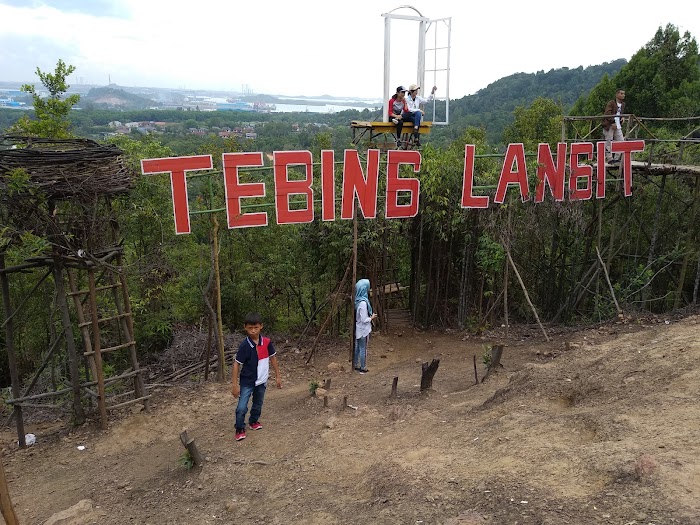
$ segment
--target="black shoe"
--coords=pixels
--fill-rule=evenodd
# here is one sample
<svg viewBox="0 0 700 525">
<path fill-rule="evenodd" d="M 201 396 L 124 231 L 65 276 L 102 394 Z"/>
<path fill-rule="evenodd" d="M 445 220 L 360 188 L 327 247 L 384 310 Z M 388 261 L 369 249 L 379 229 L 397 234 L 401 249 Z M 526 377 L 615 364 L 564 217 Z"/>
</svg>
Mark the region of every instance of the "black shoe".
<svg viewBox="0 0 700 525">
<path fill-rule="evenodd" d="M 360 374 L 362 374 L 363 375 L 368 373 L 369 371 L 369 370 L 365 368 L 366 369 L 361 369 L 359 370 Z"/>
<path fill-rule="evenodd" d="M 355 372 L 356 371 L 360 371 L 362 369 L 359 367 L 354 367 Z"/>
</svg>

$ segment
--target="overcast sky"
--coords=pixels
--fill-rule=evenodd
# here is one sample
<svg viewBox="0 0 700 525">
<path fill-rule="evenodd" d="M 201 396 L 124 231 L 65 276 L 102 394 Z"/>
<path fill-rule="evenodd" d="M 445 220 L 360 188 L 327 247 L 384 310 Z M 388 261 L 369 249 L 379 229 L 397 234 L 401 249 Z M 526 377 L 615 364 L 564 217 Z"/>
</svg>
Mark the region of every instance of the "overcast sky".
<svg viewBox="0 0 700 525">
<path fill-rule="evenodd" d="M 145 86 L 240 91 L 245 84 L 254 92 L 284 95 L 330 95 L 342 97 L 382 98 L 384 66 L 384 13 L 417 15 L 396 0 L 314 1 L 199 0 L 186 2 L 155 0 L 0 0 L 0 80 L 39 83 L 34 70 L 52 71 L 59 58 L 78 68 L 68 81 L 105 85 L 110 81 L 123 86 Z M 449 95 L 452 99 L 473 93 L 500 78 L 514 73 L 593 65 L 631 56 L 651 39 L 658 27 L 671 23 L 700 39 L 700 17 L 691 14 L 693 1 L 669 0 L 651 3 L 590 0 L 583 2 L 493 0 L 480 2 L 445 0 L 411 0 L 411 5 L 429 19 L 451 18 L 451 59 Z M 418 38 L 418 23 L 399 20 L 392 21 L 390 85 L 409 84 L 416 81 Z M 427 47 L 444 47 L 447 24 L 440 22 L 438 35 L 429 34 Z M 436 83 L 445 96 L 446 73 L 426 74 L 426 84 Z M 440 50 L 436 70 L 443 67 L 444 52 Z"/>
</svg>

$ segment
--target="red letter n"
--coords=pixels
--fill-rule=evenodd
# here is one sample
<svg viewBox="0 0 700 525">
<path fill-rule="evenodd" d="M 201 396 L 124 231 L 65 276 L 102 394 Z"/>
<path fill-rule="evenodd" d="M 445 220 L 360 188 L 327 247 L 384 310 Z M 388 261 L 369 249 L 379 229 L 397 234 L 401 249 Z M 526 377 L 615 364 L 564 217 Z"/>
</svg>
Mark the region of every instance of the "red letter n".
<svg viewBox="0 0 700 525">
<path fill-rule="evenodd" d="M 357 150 L 345 149 L 342 189 L 341 219 L 353 219 L 354 198 L 356 194 L 364 218 L 376 218 L 380 150 L 372 149 L 367 150 L 367 175 L 365 179 Z"/>
<path fill-rule="evenodd" d="M 550 147 L 548 143 L 541 143 L 538 145 L 537 168 L 537 173 L 538 181 L 536 189 L 535 202 L 540 204 L 544 199 L 545 185 L 548 184 L 555 201 L 564 201 L 564 193 L 567 143 L 557 143 L 557 159 L 555 167 Z"/>
</svg>

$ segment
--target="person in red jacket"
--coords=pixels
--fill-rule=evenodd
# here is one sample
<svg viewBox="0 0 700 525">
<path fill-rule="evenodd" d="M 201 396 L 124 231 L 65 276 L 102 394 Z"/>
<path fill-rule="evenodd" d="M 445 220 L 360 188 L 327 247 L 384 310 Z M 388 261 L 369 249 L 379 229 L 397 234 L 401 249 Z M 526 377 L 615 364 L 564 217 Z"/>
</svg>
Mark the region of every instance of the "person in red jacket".
<svg viewBox="0 0 700 525">
<path fill-rule="evenodd" d="M 402 85 L 396 88 L 396 92 L 389 100 L 387 105 L 388 107 L 388 112 L 389 120 L 395 124 L 397 128 L 396 135 L 396 146 L 399 147 L 401 142 L 400 138 L 402 133 L 403 123 L 403 115 L 409 111 L 405 101 L 406 90 Z"/>
</svg>

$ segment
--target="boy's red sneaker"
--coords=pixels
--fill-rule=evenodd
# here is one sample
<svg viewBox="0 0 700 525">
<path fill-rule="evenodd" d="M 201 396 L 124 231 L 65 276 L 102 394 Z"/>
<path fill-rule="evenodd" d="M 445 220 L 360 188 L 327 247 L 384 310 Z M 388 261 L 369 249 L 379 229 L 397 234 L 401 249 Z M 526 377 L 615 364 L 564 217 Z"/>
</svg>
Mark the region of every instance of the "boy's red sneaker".
<svg viewBox="0 0 700 525">
<path fill-rule="evenodd" d="M 251 429 L 255 430 L 259 430 L 263 428 L 262 424 L 260 422 L 256 422 L 249 425 Z"/>
<path fill-rule="evenodd" d="M 238 431 L 238 429 L 235 434 L 235 437 L 236 441 L 240 441 L 246 438 L 246 434 L 245 430 Z"/>
</svg>

